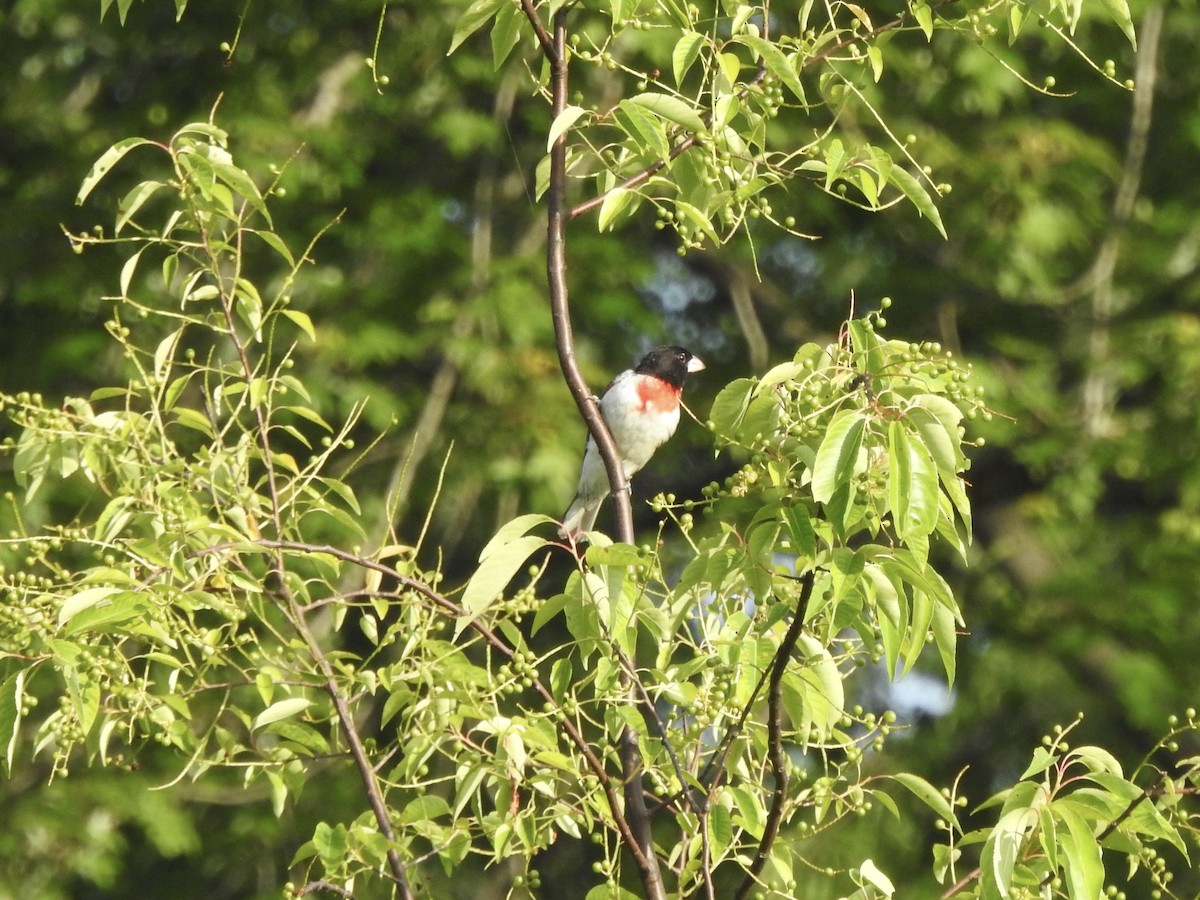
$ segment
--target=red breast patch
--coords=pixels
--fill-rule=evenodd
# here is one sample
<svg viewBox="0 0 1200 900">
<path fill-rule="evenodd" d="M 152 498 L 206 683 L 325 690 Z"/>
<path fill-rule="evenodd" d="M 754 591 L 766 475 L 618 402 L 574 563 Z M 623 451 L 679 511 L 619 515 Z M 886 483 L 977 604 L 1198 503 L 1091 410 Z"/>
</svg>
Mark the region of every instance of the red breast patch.
<svg viewBox="0 0 1200 900">
<path fill-rule="evenodd" d="M 670 412 L 678 408 L 682 391 L 681 387 L 677 389 L 661 379 L 651 376 L 638 378 L 637 391 L 640 412 Z"/>
</svg>

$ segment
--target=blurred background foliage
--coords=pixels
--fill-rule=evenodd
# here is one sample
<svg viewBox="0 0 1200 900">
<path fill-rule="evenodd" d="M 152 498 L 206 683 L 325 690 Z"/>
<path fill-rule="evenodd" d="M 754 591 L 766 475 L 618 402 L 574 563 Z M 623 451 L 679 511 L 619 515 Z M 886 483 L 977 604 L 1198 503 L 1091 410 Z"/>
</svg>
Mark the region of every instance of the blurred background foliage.
<svg viewBox="0 0 1200 900">
<path fill-rule="evenodd" d="M 1200 511 L 1200 182 L 1195 175 L 1200 146 L 1200 8 L 1195 1 L 1133 2 L 1141 61 L 1113 26 L 1084 17 L 1075 38 L 1118 82 L 1137 77 L 1139 96 L 1099 76 L 1066 46 L 1027 27 L 1017 44 L 896 35 L 871 103 L 952 191 L 941 203 L 948 241 L 905 204 L 875 216 L 799 187 L 784 210 L 814 242 L 756 228 L 755 244 L 680 255 L 648 216 L 605 236 L 586 218 L 572 227 L 570 271 L 579 354 L 594 387 L 658 342 L 683 342 L 711 364 L 687 397 L 700 420 L 723 383 L 788 357 L 801 341 L 828 339 L 855 302 L 861 311 L 889 295 L 888 333 L 908 339 L 936 338 L 975 365 L 997 410 L 971 475 L 978 528 L 972 563 L 954 585 L 970 626 L 950 703 L 933 688 L 894 695 L 877 672 L 873 703 L 904 706 L 913 727 L 887 750 L 904 767 L 944 784 L 967 765 L 966 793 L 975 801 L 1019 775 L 1042 734 L 1085 713 L 1076 741 L 1104 745 L 1132 765 L 1198 693 Z M 162 139 L 182 123 L 215 115 L 250 171 L 285 165 L 275 225 L 297 248 L 328 226 L 294 296 L 317 322 L 319 341 L 301 348 L 300 368 L 322 414 L 336 421 L 357 401 L 369 398 L 360 447 L 385 430 L 354 475 L 374 535 L 386 526 L 381 500 L 390 486 L 402 489 L 398 534 L 415 541 L 445 471 L 424 553 L 443 555 L 448 584 L 461 583 L 493 528 L 519 512 L 559 513 L 570 497 L 584 431 L 558 371 L 545 299 L 542 213 L 532 196 L 549 116 L 520 63 L 495 73 L 485 34 L 447 59 L 453 24 L 465 3 L 390 3 L 370 68 L 381 10 L 376 0 L 191 5 L 177 23 L 173 4 L 151 0 L 100 20 L 96 3 L 20 0 L 0 10 L 0 377 L 4 389 L 83 395 L 120 375 L 120 353 L 103 332 L 121 256 L 106 249 L 74 256 L 62 231 L 101 222 L 136 176 L 106 182 L 86 209 L 73 204 L 80 180 L 100 151 L 130 134 Z M 50 786 L 36 767 L 0 786 L 0 897 L 274 897 L 289 856 L 317 817 L 328 819 L 353 788 L 328 777 L 280 822 L 266 799 L 217 780 L 146 793 L 174 776 L 170 762 L 146 756 L 137 772 L 83 771 Z M 635 485 L 635 499 L 666 489 L 687 497 L 726 472 L 701 428 L 687 422 Z M 926 848 L 935 838 L 869 824 L 877 858 L 906 897 L 936 896 Z M 1056 95 L 1030 89 L 991 53 Z M 52 511 L 24 508 L 21 514 L 33 529 Z"/>
</svg>

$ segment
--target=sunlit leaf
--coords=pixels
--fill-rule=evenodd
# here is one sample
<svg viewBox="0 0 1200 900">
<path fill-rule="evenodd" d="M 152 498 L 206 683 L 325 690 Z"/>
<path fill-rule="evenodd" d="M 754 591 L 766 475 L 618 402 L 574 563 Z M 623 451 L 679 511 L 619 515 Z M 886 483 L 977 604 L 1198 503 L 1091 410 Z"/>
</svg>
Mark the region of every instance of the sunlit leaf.
<svg viewBox="0 0 1200 900">
<path fill-rule="evenodd" d="M 252 730 L 256 731 L 274 723 L 290 718 L 297 715 L 312 705 L 312 701 L 303 697 L 293 697 L 275 702 L 253 719 Z"/>
<path fill-rule="evenodd" d="M 554 120 L 548 132 L 546 147 L 548 153 L 561 136 L 565 134 L 578 119 L 588 113 L 585 108 L 577 106 L 567 106 Z"/>
<path fill-rule="evenodd" d="M 913 176 L 900 166 L 895 166 L 891 173 L 891 180 L 911 202 L 921 214 L 930 219 L 944 239 L 948 236 L 942 222 L 939 210 L 923 185 Z"/>
<path fill-rule="evenodd" d="M 694 31 L 685 31 L 676 43 L 672 53 L 672 66 L 674 79 L 677 86 L 681 86 L 686 74 L 698 57 L 701 50 L 708 40 L 706 36 Z"/>
<path fill-rule="evenodd" d="M 822 503 L 828 503 L 837 489 L 848 481 L 855 467 L 865 428 L 865 419 L 861 409 L 847 408 L 838 411 L 829 424 L 817 453 L 813 468 L 812 491 L 814 499 Z"/>
<path fill-rule="evenodd" d="M 99 182 L 111 170 L 113 166 L 131 150 L 137 147 L 154 143 L 147 139 L 139 137 L 131 137 L 116 142 L 98 158 L 83 181 L 76 197 L 76 204 L 81 205 Z"/>
<path fill-rule="evenodd" d="M 631 103 L 644 107 L 659 116 L 694 132 L 704 131 L 704 123 L 696 109 L 690 104 L 675 96 L 659 93 L 650 92 L 636 95 L 627 99 Z"/>
<path fill-rule="evenodd" d="M 497 14 L 500 10 L 509 5 L 509 0 L 476 0 L 459 18 L 454 30 L 453 37 L 447 55 L 453 54 L 456 49 L 471 35 L 482 27 Z"/>
</svg>

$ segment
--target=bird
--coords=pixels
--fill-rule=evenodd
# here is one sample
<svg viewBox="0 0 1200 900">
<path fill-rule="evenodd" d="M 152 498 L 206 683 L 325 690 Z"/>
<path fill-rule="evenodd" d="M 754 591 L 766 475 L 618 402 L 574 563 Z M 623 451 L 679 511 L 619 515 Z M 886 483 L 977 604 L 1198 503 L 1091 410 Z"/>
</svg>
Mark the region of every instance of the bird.
<svg viewBox="0 0 1200 900">
<path fill-rule="evenodd" d="M 658 448 L 674 434 L 679 421 L 681 396 L 687 376 L 706 368 L 701 360 L 683 347 L 672 345 L 655 347 L 634 368 L 623 371 L 606 387 L 599 400 L 601 413 L 610 430 L 620 456 L 626 481 L 644 467 Z M 594 439 L 588 435 L 576 495 L 563 517 L 559 536 L 576 542 L 584 532 L 593 530 L 600 507 L 610 492 L 608 474 Z"/>
</svg>

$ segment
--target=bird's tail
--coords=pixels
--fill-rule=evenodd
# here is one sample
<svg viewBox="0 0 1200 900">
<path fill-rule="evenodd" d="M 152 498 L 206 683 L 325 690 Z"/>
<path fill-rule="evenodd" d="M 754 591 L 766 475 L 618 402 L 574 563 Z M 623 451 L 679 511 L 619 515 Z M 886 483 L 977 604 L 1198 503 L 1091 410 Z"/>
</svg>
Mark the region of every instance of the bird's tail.
<svg viewBox="0 0 1200 900">
<path fill-rule="evenodd" d="M 597 497 L 585 497 L 581 495 L 576 497 L 564 515 L 559 535 L 564 538 L 577 541 L 582 533 L 593 530 L 599 511 L 604 499 L 604 494 Z"/>
</svg>

